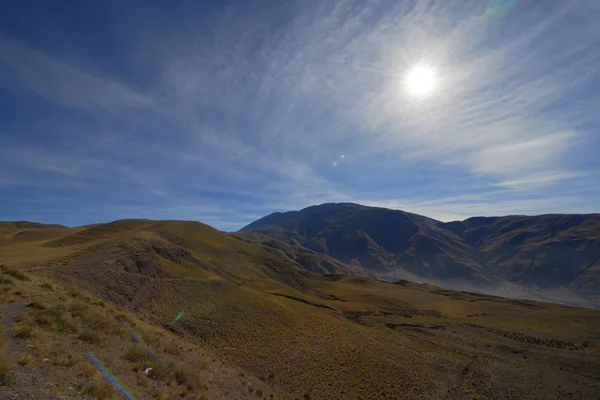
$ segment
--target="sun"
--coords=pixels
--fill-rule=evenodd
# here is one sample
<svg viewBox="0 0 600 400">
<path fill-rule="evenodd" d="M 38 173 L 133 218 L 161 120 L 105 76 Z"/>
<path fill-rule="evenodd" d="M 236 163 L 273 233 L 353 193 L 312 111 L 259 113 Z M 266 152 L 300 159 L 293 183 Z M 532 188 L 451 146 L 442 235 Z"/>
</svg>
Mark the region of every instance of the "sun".
<svg viewBox="0 0 600 400">
<path fill-rule="evenodd" d="M 436 72 L 434 68 L 424 65 L 420 65 L 413 68 L 408 72 L 405 78 L 405 85 L 410 94 L 416 97 L 424 97 L 432 94 L 436 86 Z"/>
</svg>

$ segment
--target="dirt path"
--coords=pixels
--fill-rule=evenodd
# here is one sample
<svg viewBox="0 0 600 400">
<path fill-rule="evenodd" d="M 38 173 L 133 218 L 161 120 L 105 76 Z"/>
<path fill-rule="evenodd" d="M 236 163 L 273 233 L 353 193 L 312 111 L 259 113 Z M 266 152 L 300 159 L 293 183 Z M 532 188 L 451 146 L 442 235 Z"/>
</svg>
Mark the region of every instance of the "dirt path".
<svg viewBox="0 0 600 400">
<path fill-rule="evenodd" d="M 17 368 L 13 369 L 9 374 L 10 387 L 0 387 L 0 400 L 10 399 L 19 400 L 60 400 L 61 397 L 41 392 L 49 385 L 45 374 L 52 373 L 50 365 L 45 363 L 39 368 L 29 368 L 31 369 Z M 0 327 L 5 335 L 8 339 L 4 346 L 4 350 L 9 361 L 13 365 L 17 365 L 19 360 L 24 354 L 28 354 L 30 349 L 26 348 L 12 333 L 12 327 L 15 322 L 26 306 L 27 300 L 23 299 L 19 302 L 0 304 L 0 313 L 3 317 L 0 320 Z"/>
</svg>

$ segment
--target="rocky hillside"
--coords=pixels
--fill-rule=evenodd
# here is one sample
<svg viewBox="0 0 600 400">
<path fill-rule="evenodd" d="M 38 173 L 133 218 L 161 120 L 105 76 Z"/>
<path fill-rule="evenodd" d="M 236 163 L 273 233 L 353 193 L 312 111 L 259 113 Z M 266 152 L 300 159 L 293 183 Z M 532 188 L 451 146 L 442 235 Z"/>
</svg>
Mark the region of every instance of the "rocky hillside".
<svg viewBox="0 0 600 400">
<path fill-rule="evenodd" d="M 524 293 L 549 300 L 564 301 L 576 304 L 600 306 L 600 215 L 548 215 L 531 217 L 513 216 L 494 218 L 479 217 L 457 222 L 444 223 L 425 217 L 401 211 L 344 203 L 313 206 L 296 212 L 274 213 L 243 228 L 240 234 L 258 238 L 263 245 L 274 246 L 273 239 L 292 244 L 297 248 L 305 248 L 336 259 L 345 264 L 361 268 L 363 273 L 371 273 L 383 279 L 407 278 L 430 281 L 455 287 L 466 284 L 485 290 L 504 290 L 507 286 L 519 285 Z"/>
</svg>

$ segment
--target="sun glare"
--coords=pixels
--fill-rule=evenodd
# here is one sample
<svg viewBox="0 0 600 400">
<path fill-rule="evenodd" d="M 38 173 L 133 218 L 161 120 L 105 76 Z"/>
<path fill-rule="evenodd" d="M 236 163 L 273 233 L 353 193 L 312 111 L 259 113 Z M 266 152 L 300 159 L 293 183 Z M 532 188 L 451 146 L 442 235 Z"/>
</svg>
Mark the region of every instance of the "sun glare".
<svg viewBox="0 0 600 400">
<path fill-rule="evenodd" d="M 416 66 L 407 73 L 405 80 L 406 86 L 410 94 L 416 97 L 422 97 L 430 95 L 436 87 L 436 76 L 435 71 L 432 67 L 426 66 Z"/>
</svg>

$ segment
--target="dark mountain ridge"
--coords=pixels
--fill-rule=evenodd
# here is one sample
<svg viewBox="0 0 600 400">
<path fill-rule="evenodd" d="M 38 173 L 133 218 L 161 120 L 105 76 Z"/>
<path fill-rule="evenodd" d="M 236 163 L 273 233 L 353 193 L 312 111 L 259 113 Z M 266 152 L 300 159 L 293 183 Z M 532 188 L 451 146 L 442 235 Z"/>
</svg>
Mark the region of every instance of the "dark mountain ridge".
<svg viewBox="0 0 600 400">
<path fill-rule="evenodd" d="M 557 300 L 584 305 L 600 305 L 600 214 L 573 215 L 553 214 L 534 216 L 477 217 L 445 223 L 404 211 L 370 207 L 349 203 L 329 203 L 290 212 L 271 214 L 241 229 L 240 234 L 258 233 L 265 245 L 267 238 L 294 244 L 298 248 L 306 248 L 366 271 L 384 279 L 410 278 L 452 285 L 466 284 L 488 290 L 501 289 L 509 285 L 517 285 L 525 290 L 535 290 Z M 562 299 L 565 293 L 569 299 Z"/>
</svg>

